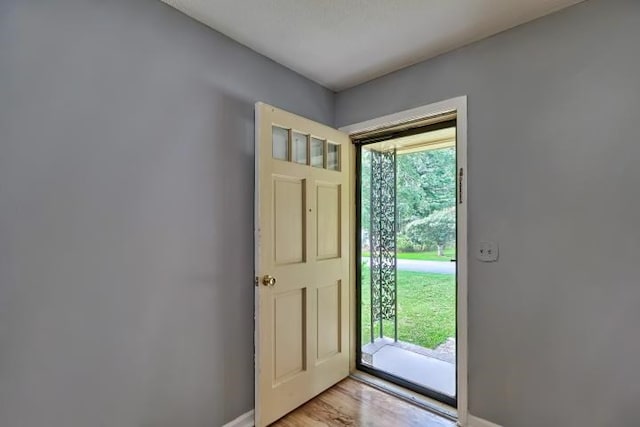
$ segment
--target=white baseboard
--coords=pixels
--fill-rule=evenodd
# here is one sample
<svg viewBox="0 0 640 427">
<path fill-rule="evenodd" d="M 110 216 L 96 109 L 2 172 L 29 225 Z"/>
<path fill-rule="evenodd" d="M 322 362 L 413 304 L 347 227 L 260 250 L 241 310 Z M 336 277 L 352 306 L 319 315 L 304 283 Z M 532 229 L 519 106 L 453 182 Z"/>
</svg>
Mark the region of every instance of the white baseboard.
<svg viewBox="0 0 640 427">
<path fill-rule="evenodd" d="M 254 427 L 254 410 L 251 410 L 241 415 L 223 426 L 221 427 Z"/>
<path fill-rule="evenodd" d="M 494 423 L 472 415 L 469 415 L 468 420 L 468 427 L 502 427 L 499 425 Z"/>
</svg>

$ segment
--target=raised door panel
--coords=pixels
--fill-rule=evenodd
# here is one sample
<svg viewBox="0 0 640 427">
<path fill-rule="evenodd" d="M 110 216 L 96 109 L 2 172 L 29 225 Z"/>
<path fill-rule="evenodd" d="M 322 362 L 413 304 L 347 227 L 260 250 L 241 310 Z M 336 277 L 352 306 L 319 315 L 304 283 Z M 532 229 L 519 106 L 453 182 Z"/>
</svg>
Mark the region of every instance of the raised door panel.
<svg viewBox="0 0 640 427">
<path fill-rule="evenodd" d="M 317 288 L 317 312 L 318 316 L 317 337 L 317 361 L 319 363 L 337 354 L 341 351 L 341 326 L 342 322 L 341 315 L 342 298 L 341 291 L 341 280 L 331 285 Z"/>
<path fill-rule="evenodd" d="M 274 260 L 276 265 L 299 263 L 305 262 L 306 235 L 305 206 L 306 180 L 297 178 L 279 176 L 275 176 L 273 180 L 273 202 L 274 210 L 273 214 L 274 224 Z"/>
<path fill-rule="evenodd" d="M 320 260 L 336 258 L 340 258 L 341 240 L 341 186 L 338 184 L 324 183 L 318 183 L 316 189 L 317 233 L 317 258 Z"/>
<path fill-rule="evenodd" d="M 275 386 L 292 378 L 306 369 L 306 308 L 307 300 L 305 287 L 280 294 L 274 295 L 274 346 L 273 350 L 274 372 L 273 385 Z"/>
</svg>

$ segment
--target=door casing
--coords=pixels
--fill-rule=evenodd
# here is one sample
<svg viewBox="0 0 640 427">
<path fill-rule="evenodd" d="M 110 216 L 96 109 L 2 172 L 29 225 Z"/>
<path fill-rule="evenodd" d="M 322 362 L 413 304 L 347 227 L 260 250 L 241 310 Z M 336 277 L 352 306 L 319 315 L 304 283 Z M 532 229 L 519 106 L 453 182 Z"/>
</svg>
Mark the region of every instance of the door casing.
<svg viewBox="0 0 640 427">
<path fill-rule="evenodd" d="M 459 178 L 457 188 L 457 199 L 463 201 L 457 205 L 457 308 L 456 312 L 457 330 L 457 409 L 458 424 L 465 427 L 468 423 L 468 235 L 467 231 L 468 209 L 468 201 L 467 136 L 467 96 L 461 96 L 450 99 L 342 127 L 339 130 L 348 134 L 355 134 L 389 127 L 424 118 L 437 116 L 452 111 L 456 111 L 457 129 L 456 136 L 457 170 L 462 169 L 464 173 Z M 355 253 L 356 242 L 352 241 L 350 246 L 353 259 L 350 275 L 350 292 L 352 304 L 350 306 L 350 368 L 353 373 L 356 369 L 356 358 L 357 350 L 356 333 L 357 323 L 356 314 L 357 306 L 355 275 L 356 262 Z M 355 153 L 351 154 L 351 207 L 356 205 L 355 184 L 356 174 Z M 352 240 L 355 240 L 356 231 L 355 209 L 352 209 L 351 222 Z"/>
</svg>

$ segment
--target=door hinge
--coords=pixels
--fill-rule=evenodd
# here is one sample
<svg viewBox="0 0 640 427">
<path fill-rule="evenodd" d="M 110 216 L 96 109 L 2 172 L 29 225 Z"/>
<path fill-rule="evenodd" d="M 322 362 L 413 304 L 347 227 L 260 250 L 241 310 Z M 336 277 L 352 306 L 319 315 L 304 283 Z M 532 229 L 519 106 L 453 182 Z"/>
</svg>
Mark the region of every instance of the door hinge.
<svg viewBox="0 0 640 427">
<path fill-rule="evenodd" d="M 254 278 L 254 283 L 255 287 L 258 287 L 259 285 L 259 278 L 260 277 L 256 276 Z"/>
<path fill-rule="evenodd" d="M 462 204 L 463 202 L 463 182 L 464 172 L 463 168 L 460 168 L 459 171 L 459 204 Z"/>
</svg>

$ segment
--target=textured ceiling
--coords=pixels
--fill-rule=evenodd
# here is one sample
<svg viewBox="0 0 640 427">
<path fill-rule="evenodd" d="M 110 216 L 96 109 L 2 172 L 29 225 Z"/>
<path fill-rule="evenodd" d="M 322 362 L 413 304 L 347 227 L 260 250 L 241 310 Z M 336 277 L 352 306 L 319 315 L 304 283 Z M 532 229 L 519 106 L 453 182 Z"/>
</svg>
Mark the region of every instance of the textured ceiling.
<svg viewBox="0 0 640 427">
<path fill-rule="evenodd" d="M 216 30 L 287 67 L 333 90 L 342 90 L 437 55 L 457 48 L 577 3 L 583 0 L 162 0 Z"/>
</svg>

